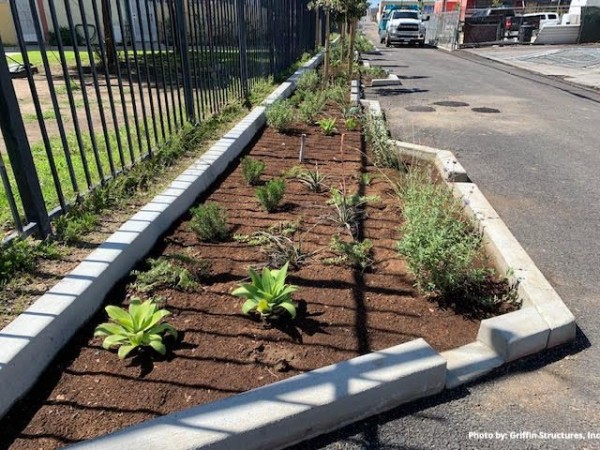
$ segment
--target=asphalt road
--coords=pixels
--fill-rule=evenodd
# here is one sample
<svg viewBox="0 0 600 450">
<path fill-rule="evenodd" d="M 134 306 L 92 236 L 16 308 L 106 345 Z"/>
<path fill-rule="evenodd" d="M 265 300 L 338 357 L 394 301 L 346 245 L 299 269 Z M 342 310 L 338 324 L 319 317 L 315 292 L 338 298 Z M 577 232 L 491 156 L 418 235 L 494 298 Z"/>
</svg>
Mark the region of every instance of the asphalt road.
<svg viewBox="0 0 600 450">
<path fill-rule="evenodd" d="M 521 243 L 575 315 L 580 328 L 577 343 L 514 363 L 471 385 L 396 409 L 387 414 L 370 419 L 300 445 L 296 449 L 366 449 L 509 448 L 513 449 L 600 448 L 600 331 L 598 307 L 600 303 L 600 103 L 553 86 L 436 50 L 402 47 L 382 50 L 382 55 L 371 55 L 372 63 L 389 68 L 402 79 L 402 86 L 366 90 L 366 97 L 380 101 L 386 114 L 392 135 L 396 139 L 452 150 Z M 506 440 L 474 438 L 470 433 L 544 432 L 549 433 L 598 433 L 598 439 L 531 439 L 525 433 Z M 464 102 L 465 106 L 442 106 L 436 102 Z M 475 112 L 472 108 L 490 108 L 499 111 L 494 113 Z M 433 111 L 415 112 L 413 107 L 431 107 Z"/>
</svg>

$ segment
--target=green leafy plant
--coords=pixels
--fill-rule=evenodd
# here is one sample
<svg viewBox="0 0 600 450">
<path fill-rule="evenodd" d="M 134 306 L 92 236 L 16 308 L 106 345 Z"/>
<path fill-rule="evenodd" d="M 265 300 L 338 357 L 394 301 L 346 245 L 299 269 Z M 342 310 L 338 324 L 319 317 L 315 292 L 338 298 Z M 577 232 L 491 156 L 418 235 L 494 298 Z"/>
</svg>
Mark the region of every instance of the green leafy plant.
<svg viewBox="0 0 600 450">
<path fill-rule="evenodd" d="M 390 140 L 383 116 L 380 114 L 367 113 L 363 119 L 363 128 L 367 142 L 371 145 L 373 155 L 373 159 L 376 166 L 386 168 L 391 168 L 406 171 L 405 165 L 401 158 L 397 149 Z"/>
<path fill-rule="evenodd" d="M 304 93 L 315 92 L 319 87 L 320 83 L 320 79 L 319 75 L 316 70 L 311 70 L 303 73 L 299 78 L 297 82 L 297 90 Z"/>
<path fill-rule="evenodd" d="M 351 131 L 352 131 L 356 130 L 359 124 L 359 120 L 354 117 L 350 117 L 344 120 L 344 122 L 346 130 Z"/>
<path fill-rule="evenodd" d="M 296 221 L 285 221 L 269 226 L 267 232 L 262 231 L 258 231 L 248 235 L 237 234 L 233 237 L 235 241 L 248 244 L 252 246 L 262 246 L 268 244 L 269 240 L 265 235 L 272 234 L 276 234 L 276 235 L 289 237 L 294 235 L 300 227 L 300 220 Z"/>
<path fill-rule="evenodd" d="M 229 240 L 231 232 L 227 223 L 227 214 L 224 208 L 215 203 L 207 203 L 191 209 L 192 217 L 190 224 L 190 228 L 195 232 L 201 241 L 214 242 L 220 242 Z"/>
<path fill-rule="evenodd" d="M 375 48 L 374 46 L 368 38 L 361 32 L 357 32 L 356 34 L 355 41 L 355 48 L 360 52 L 370 52 L 376 49 Z"/>
<path fill-rule="evenodd" d="M 338 257 L 326 259 L 325 262 L 331 264 L 344 264 L 361 269 L 363 271 L 373 265 L 372 253 L 373 245 L 371 241 L 366 239 L 361 242 L 354 240 L 347 242 L 341 240 L 340 236 L 336 234 L 332 238 L 330 245 L 330 250 L 338 255 Z"/>
<path fill-rule="evenodd" d="M 135 289 L 141 292 L 150 292 L 159 288 L 166 287 L 170 287 L 185 291 L 192 291 L 198 289 L 198 283 L 195 275 L 191 273 L 188 269 L 172 263 L 165 256 L 157 259 L 150 258 L 147 261 L 150 270 L 144 271 L 135 270 L 130 273 L 136 277 Z"/>
<path fill-rule="evenodd" d="M 260 177 L 264 172 L 266 166 L 264 162 L 250 157 L 244 157 L 241 162 L 242 173 L 245 180 L 248 185 L 253 186 L 257 185 L 260 181 Z"/>
<path fill-rule="evenodd" d="M 329 136 L 333 135 L 336 131 L 335 124 L 336 126 L 336 119 L 334 118 L 324 118 L 317 122 L 321 129 L 324 135 Z"/>
<path fill-rule="evenodd" d="M 373 180 L 373 176 L 369 173 L 362 173 L 360 176 L 360 177 L 359 181 L 362 186 L 370 186 Z"/>
<path fill-rule="evenodd" d="M 83 236 L 96 228 L 100 222 L 100 219 L 97 213 L 92 211 L 87 211 L 82 208 L 80 209 L 76 207 L 64 215 L 56 219 L 55 224 L 56 239 L 65 243 L 74 243 L 80 241 Z"/>
<path fill-rule="evenodd" d="M 279 100 L 268 107 L 265 112 L 267 124 L 281 133 L 290 129 L 294 121 L 294 110 L 292 105 L 289 100 Z"/>
<path fill-rule="evenodd" d="M 252 269 L 249 270 L 251 283 L 243 284 L 232 292 L 232 295 L 241 297 L 247 299 L 242 308 L 242 313 L 247 314 L 256 311 L 263 320 L 271 318 L 277 318 L 283 313 L 289 314 L 292 319 L 296 317 L 296 307 L 291 298 L 291 294 L 300 289 L 294 285 L 286 284 L 288 265 L 287 263 L 279 269 L 272 269 L 264 268 L 260 276 Z"/>
<path fill-rule="evenodd" d="M 327 176 L 323 174 L 319 171 L 318 164 L 315 164 L 315 170 L 303 170 L 297 174 L 295 178 L 300 182 L 305 185 L 311 192 L 320 193 L 325 187 L 324 183 L 327 178 Z"/>
<path fill-rule="evenodd" d="M 337 188 L 330 189 L 330 197 L 327 203 L 332 206 L 334 210 L 333 221 L 339 225 L 347 228 L 352 236 L 356 235 L 359 220 L 364 216 L 364 206 L 370 201 L 377 201 L 379 197 L 373 196 L 360 196 L 357 192 L 351 195 L 347 195 Z"/>
<path fill-rule="evenodd" d="M 255 191 L 256 197 L 267 212 L 273 212 L 282 200 L 285 193 L 286 183 L 284 178 L 270 180 L 265 186 L 258 187 Z"/>
<path fill-rule="evenodd" d="M 303 102 L 299 106 L 298 114 L 300 119 L 305 123 L 311 125 L 315 123 L 315 119 L 321 111 L 325 105 L 326 97 L 322 92 L 307 92 L 304 97 Z"/>
<path fill-rule="evenodd" d="M 166 352 L 166 348 L 163 342 L 163 332 L 177 338 L 177 331 L 170 324 L 161 321 L 171 313 L 165 309 L 158 309 L 158 305 L 151 299 L 142 302 L 139 298 L 133 298 L 127 310 L 113 305 L 106 306 L 105 310 L 111 320 L 96 327 L 94 336 L 106 336 L 102 344 L 103 348 L 108 349 L 119 346 L 118 355 L 120 359 L 126 358 L 129 353 L 136 348 L 148 346 L 164 356 Z"/>
<path fill-rule="evenodd" d="M 47 241 L 35 242 L 30 239 L 13 239 L 12 241 L 0 246 L 0 287 L 4 286 L 13 276 L 20 272 L 33 271 L 36 265 L 37 258 L 52 260 L 60 258 L 61 253 L 55 243 Z"/>
<path fill-rule="evenodd" d="M 405 220 L 400 229 L 402 238 L 398 244 L 399 253 L 405 257 L 411 271 L 415 277 L 417 286 L 426 293 L 447 296 L 467 285 L 484 281 L 489 270 L 476 266 L 477 261 L 482 257 L 482 235 L 475 229 L 473 224 L 462 217 L 462 205 L 445 186 L 434 184 L 426 175 L 412 170 L 406 177 L 405 183 L 401 189 L 404 206 L 403 211 Z"/>
<path fill-rule="evenodd" d="M 340 86 L 334 86 L 330 87 L 326 90 L 326 94 L 327 98 L 335 103 L 340 108 L 341 112 L 350 107 L 351 102 L 348 94 L 348 90 L 347 86 L 344 85 Z"/>
</svg>

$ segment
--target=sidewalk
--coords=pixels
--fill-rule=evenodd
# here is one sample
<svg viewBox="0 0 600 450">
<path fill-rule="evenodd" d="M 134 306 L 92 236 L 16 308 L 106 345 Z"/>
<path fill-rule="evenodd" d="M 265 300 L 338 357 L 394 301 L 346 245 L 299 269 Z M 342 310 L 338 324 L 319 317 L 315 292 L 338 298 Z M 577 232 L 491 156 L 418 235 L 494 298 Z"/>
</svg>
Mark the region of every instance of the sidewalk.
<svg viewBox="0 0 600 450">
<path fill-rule="evenodd" d="M 546 76 L 558 78 L 585 88 L 600 90 L 600 45 L 548 46 L 524 46 L 494 47 L 460 50 L 505 64 L 513 66 Z"/>
</svg>

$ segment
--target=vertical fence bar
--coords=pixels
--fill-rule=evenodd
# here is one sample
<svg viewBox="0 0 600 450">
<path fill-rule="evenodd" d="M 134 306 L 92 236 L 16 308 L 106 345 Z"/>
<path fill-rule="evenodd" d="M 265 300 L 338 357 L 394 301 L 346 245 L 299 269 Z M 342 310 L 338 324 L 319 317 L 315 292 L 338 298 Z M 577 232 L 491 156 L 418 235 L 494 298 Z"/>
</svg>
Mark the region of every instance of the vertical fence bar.
<svg viewBox="0 0 600 450">
<path fill-rule="evenodd" d="M 167 28 L 165 9 L 165 1 L 160 0 L 160 6 L 162 30 L 166 53 L 168 78 L 172 113 L 173 128 L 176 129 L 178 128 L 177 124 L 178 120 L 175 99 L 173 76 L 173 68 L 171 64 L 171 47 L 168 42 L 173 42 L 172 35 L 169 35 Z M 169 120 L 169 130 L 171 133 L 171 120 Z M 177 80 L 175 80 L 175 86 L 177 86 Z M 169 20 L 171 20 L 171 16 L 169 14 Z"/>
<path fill-rule="evenodd" d="M 146 78 L 146 89 L 148 94 L 148 98 L 152 123 L 152 128 L 154 136 L 154 141 L 157 146 L 159 142 L 159 138 L 152 89 L 152 84 L 150 80 L 150 73 L 144 34 L 144 29 L 143 14 L 141 8 L 140 0 L 135 0 L 137 12 L 137 18 L 140 34 L 140 38 L 142 49 L 142 54 L 144 70 Z M 138 74 L 138 81 L 141 88 L 142 81 L 139 77 L 139 72 Z M 148 153 L 151 155 L 151 148 L 149 145 Z M 148 14 L 146 7 L 144 13 Z M 135 38 L 133 42 L 135 43 Z"/>
<path fill-rule="evenodd" d="M 275 62 L 275 21 L 274 0 L 267 0 L 267 12 L 268 34 L 269 65 L 270 75 L 274 76 L 276 71 Z"/>
<path fill-rule="evenodd" d="M 90 69 L 95 92 L 99 108 L 100 119 L 105 141 L 105 145 L 111 174 L 114 177 L 116 172 L 112 154 L 112 149 L 110 143 L 110 139 L 104 109 L 103 101 L 99 86 L 97 68 L 94 60 L 95 56 L 92 49 L 85 9 L 83 4 L 83 0 L 78 0 L 79 9 L 83 27 L 85 43 L 87 50 L 90 63 Z"/>
<path fill-rule="evenodd" d="M 44 237 L 48 236 L 51 232 L 50 222 L 45 204 L 23 121 L 20 111 L 17 98 L 14 90 L 3 44 L 0 38 L 0 128 L 3 134 L 6 148 L 28 223 L 37 223 L 39 234 Z"/>
<path fill-rule="evenodd" d="M 193 123 L 195 122 L 195 117 L 192 86 L 191 86 L 189 54 L 187 35 L 187 30 L 185 16 L 184 0 L 175 0 L 176 10 L 176 19 L 179 42 L 179 49 L 183 74 L 183 81 L 185 105 L 187 117 L 188 120 Z"/>
<path fill-rule="evenodd" d="M 138 57 L 138 52 L 136 43 L 136 39 L 134 31 L 134 25 L 133 16 L 130 3 L 130 0 L 125 1 L 126 8 L 127 22 L 129 25 L 129 30 L 131 34 L 131 44 L 136 74 L 138 91 L 139 91 L 143 122 L 147 145 L 147 150 L 146 155 L 142 153 L 142 157 L 152 154 L 152 147 L 148 123 L 148 119 L 146 106 L 146 102 Z M 117 2 L 118 6 L 121 2 Z"/>
<path fill-rule="evenodd" d="M 240 75 L 242 86 L 242 93 L 244 102 L 248 103 L 249 99 L 248 61 L 247 56 L 246 20 L 245 15 L 244 0 L 235 0 L 238 19 L 239 53 Z"/>
<path fill-rule="evenodd" d="M 127 80 L 129 87 L 129 92 L 132 102 L 132 109 L 135 129 L 136 129 L 138 148 L 140 158 L 144 157 L 143 146 L 143 138 L 139 123 L 139 117 L 135 92 L 135 89 L 132 77 L 131 66 L 129 58 L 129 52 L 127 44 L 127 34 L 125 28 L 125 22 L 123 16 L 123 12 L 120 1 L 116 1 L 117 16 L 120 30 L 125 62 L 125 67 L 127 71 Z M 123 91 L 121 88 L 121 101 L 123 102 L 124 110 L 125 112 L 127 109 Z M 133 149 L 131 149 L 132 165 L 136 160 L 133 154 Z M 119 62 L 117 72 L 120 79 L 120 64 Z M 143 96 L 141 100 L 143 102 Z"/>
<path fill-rule="evenodd" d="M 163 92 L 166 117 L 167 119 L 167 131 L 170 137 L 172 131 L 171 114 L 169 106 L 169 98 L 167 90 L 166 76 L 165 72 L 164 55 L 162 47 L 161 49 L 160 28 L 158 18 L 158 10 L 156 4 L 156 0 L 151 0 L 154 15 L 157 38 L 158 51 L 160 59 L 161 76 L 161 80 Z M 164 120 L 163 117 L 162 112 L 160 112 L 161 118 L 161 126 L 163 129 L 163 138 L 165 138 Z M 168 48 L 166 53 L 168 57 Z M 160 104 L 160 98 L 159 100 L 159 106 Z"/>
<path fill-rule="evenodd" d="M 125 162 L 123 148 L 119 124 L 116 111 L 111 79 L 109 71 L 109 67 L 111 63 L 108 58 L 109 53 L 116 58 L 116 52 L 112 38 L 109 43 L 112 47 L 111 49 L 105 49 L 104 41 L 107 34 L 113 37 L 113 33 L 103 29 L 97 7 L 97 0 L 92 0 L 92 9 L 98 37 L 98 46 L 102 63 L 109 101 L 110 108 L 118 151 L 121 169 L 125 169 Z M 112 28 L 112 19 L 109 15 L 108 19 L 108 23 Z M 106 3 L 110 4 L 110 0 Z M 116 65 L 119 65 L 117 60 Z M 102 34 L 100 31 L 102 28 Z"/>
<path fill-rule="evenodd" d="M 15 201 L 13 192 L 7 172 L 2 154 L 0 152 L 0 178 L 2 182 L 9 206 L 13 220 L 19 234 L 23 233 L 23 225 L 19 213 L 18 208 Z"/>
<path fill-rule="evenodd" d="M 106 23 L 112 28 L 109 35 L 113 37 L 108 44 L 112 47 L 106 50 L 106 55 L 110 54 L 113 55 L 116 60 L 115 65 L 120 100 L 123 112 L 123 117 L 130 160 L 132 165 L 135 161 L 131 127 L 129 121 L 129 116 L 124 91 L 123 79 L 121 71 L 121 65 L 114 39 L 114 29 L 112 21 L 112 12 L 111 1 L 102 2 L 103 9 L 102 14 L 107 16 Z M 95 15 L 98 16 L 97 0 L 93 0 Z M 105 70 L 110 81 L 109 67 L 105 68 Z M 121 29 L 121 40 L 124 41 L 125 37 Z M 112 88 L 108 91 L 112 93 Z M 124 159 L 124 154 L 120 157 Z M 139 139 L 139 130 L 138 132 L 138 141 Z M 95 21 L 99 21 L 97 17 Z M 132 99 L 135 103 L 135 98 Z M 126 166 L 123 163 L 123 168 Z M 113 104 L 114 106 L 114 100 L 112 100 Z M 135 119 L 137 123 L 137 116 Z"/>
<path fill-rule="evenodd" d="M 15 4 L 11 3 L 16 19 L 15 24 L 20 49 L 36 113 L 37 119 L 40 129 L 53 180 L 61 207 L 65 209 L 65 202 L 61 185 L 55 163 L 50 141 L 42 111 L 41 106 L 28 55 L 27 50 L 25 45 L 18 15 L 18 11 Z M 38 21 L 34 19 L 34 27 L 36 31 L 36 37 L 39 41 L 41 36 L 41 32 Z M 42 58 L 47 62 L 47 56 L 45 52 L 45 48 L 41 47 Z M 37 11 L 30 0 L 29 5 L 33 12 Z M 55 110 L 55 114 L 60 115 L 60 111 Z M 48 68 L 47 63 L 44 68 Z"/>
<path fill-rule="evenodd" d="M 202 90 L 200 83 L 202 77 L 199 76 L 198 65 L 199 54 L 197 45 L 198 41 L 196 30 L 197 30 L 196 23 L 196 15 L 195 0 L 188 0 L 188 19 L 189 35 L 188 46 L 191 50 L 192 58 L 190 65 L 193 69 L 193 73 L 190 72 L 192 88 L 195 99 L 196 116 L 200 121 L 202 117 L 201 102 L 202 95 L 201 94 Z"/>
<path fill-rule="evenodd" d="M 75 27 L 72 15 L 72 11 L 68 0 L 65 4 L 65 10 L 70 32 L 81 88 L 81 92 L 83 97 L 83 102 L 94 157 L 96 163 L 98 176 L 101 182 L 104 183 L 104 173 L 99 155 L 90 107 L 83 70 L 83 64 L 79 53 L 78 36 Z M 69 82 L 67 89 L 71 88 L 70 83 Z"/>
<path fill-rule="evenodd" d="M 159 120 L 163 143 L 166 139 L 166 137 L 161 97 L 159 91 L 159 87 L 158 78 L 156 58 L 154 43 L 154 38 L 152 30 L 151 11 L 148 4 L 148 0 L 147 0 L 145 4 L 146 21 L 147 23 L 151 56 L 153 68 L 152 79 L 154 83 L 154 88 L 156 96 L 159 118 Z M 152 94 L 150 90 L 150 98 L 152 99 Z M 159 142 L 157 138 L 155 142 Z M 146 54 L 145 49 L 143 54 Z M 150 83 L 148 88 L 150 89 Z"/>
<path fill-rule="evenodd" d="M 57 32 L 56 39 L 57 37 L 58 50 L 62 71 L 65 82 L 65 87 L 67 94 L 72 120 L 73 120 L 74 132 L 78 147 L 87 187 L 91 189 L 93 185 L 85 151 L 82 135 L 74 99 L 70 76 L 68 68 L 61 34 Z M 54 2 L 49 2 L 49 8 L 54 29 L 58 29 L 59 27 Z"/>
</svg>

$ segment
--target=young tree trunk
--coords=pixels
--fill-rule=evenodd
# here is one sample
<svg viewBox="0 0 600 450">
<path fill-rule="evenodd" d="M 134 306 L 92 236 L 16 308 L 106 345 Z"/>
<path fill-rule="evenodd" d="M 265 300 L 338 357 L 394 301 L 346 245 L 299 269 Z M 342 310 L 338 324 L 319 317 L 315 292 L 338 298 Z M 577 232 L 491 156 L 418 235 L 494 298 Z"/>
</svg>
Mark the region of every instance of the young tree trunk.
<svg viewBox="0 0 600 450">
<path fill-rule="evenodd" d="M 350 34 L 349 48 L 348 63 L 348 76 L 350 80 L 352 76 L 353 67 L 354 53 L 355 39 L 356 19 L 351 19 L 349 30 Z"/>
<path fill-rule="evenodd" d="M 118 61 L 112 26 L 112 19 L 110 12 L 109 4 L 110 0 L 102 0 L 101 4 L 102 6 L 103 31 L 106 61 L 102 61 L 109 69 L 111 71 L 116 68 Z"/>
<path fill-rule="evenodd" d="M 344 52 L 346 39 L 346 23 L 344 19 L 342 19 L 337 21 L 340 34 L 340 40 L 339 42 L 341 51 L 340 52 L 340 64 L 342 64 L 343 66 L 345 54 Z"/>
<path fill-rule="evenodd" d="M 324 74 L 323 79 L 324 85 L 327 85 L 329 81 L 329 69 L 330 47 L 330 13 L 329 8 L 326 8 L 326 13 L 325 18 L 326 22 L 325 31 L 325 37 L 324 60 Z"/>
</svg>

